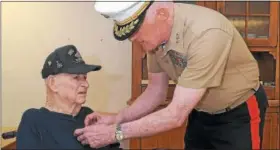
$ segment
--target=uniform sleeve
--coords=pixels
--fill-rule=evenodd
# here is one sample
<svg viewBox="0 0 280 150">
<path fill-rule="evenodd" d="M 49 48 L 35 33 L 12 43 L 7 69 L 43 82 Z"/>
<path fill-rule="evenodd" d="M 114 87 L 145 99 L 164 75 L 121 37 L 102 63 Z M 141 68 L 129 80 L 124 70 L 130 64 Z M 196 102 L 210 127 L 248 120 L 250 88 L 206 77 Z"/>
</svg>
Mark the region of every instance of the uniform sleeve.
<svg viewBox="0 0 280 150">
<path fill-rule="evenodd" d="M 22 117 L 17 131 L 16 140 L 16 148 L 19 149 L 39 149 L 43 148 L 40 141 L 40 137 L 36 129 L 35 122 L 33 121 L 37 118 L 34 118 L 34 114 L 35 112 L 31 110 L 29 110 L 25 112 Z"/>
<path fill-rule="evenodd" d="M 219 29 L 212 29 L 206 31 L 199 37 L 194 40 L 191 45 L 187 53 L 187 67 L 183 71 L 181 75 L 178 79 L 178 85 L 188 88 L 207 88 L 220 86 L 222 81 L 229 54 L 230 52 L 233 36 Z"/>
<path fill-rule="evenodd" d="M 147 68 L 149 73 L 156 73 L 163 72 L 163 71 L 159 65 L 157 61 L 155 53 L 151 52 L 148 52 L 147 55 Z"/>
</svg>

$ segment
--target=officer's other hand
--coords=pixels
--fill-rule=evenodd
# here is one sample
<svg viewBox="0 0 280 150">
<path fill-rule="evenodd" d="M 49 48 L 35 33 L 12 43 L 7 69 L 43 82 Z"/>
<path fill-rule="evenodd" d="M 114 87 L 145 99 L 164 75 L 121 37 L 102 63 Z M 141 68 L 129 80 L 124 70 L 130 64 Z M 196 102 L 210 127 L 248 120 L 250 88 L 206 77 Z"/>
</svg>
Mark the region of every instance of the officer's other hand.
<svg viewBox="0 0 280 150">
<path fill-rule="evenodd" d="M 84 123 L 85 123 L 85 126 L 87 126 L 95 124 L 103 124 L 110 125 L 115 123 L 116 121 L 116 114 L 104 113 L 98 112 L 94 112 L 86 116 Z"/>
</svg>

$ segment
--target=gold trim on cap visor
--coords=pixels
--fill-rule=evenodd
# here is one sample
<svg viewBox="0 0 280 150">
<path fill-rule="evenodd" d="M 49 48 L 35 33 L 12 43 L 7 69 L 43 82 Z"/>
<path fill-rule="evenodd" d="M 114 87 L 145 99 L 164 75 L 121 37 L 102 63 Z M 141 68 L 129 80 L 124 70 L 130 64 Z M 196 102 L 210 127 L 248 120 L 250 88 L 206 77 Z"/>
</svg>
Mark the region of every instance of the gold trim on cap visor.
<svg viewBox="0 0 280 150">
<path fill-rule="evenodd" d="M 118 30 L 118 27 L 115 23 L 114 28 L 115 34 L 119 37 L 120 37 L 124 36 L 132 31 L 135 27 L 135 26 L 139 21 L 139 19 L 135 19 L 137 20 L 133 21 L 129 24 L 123 27 L 119 27 L 121 28 Z"/>
<path fill-rule="evenodd" d="M 139 8 L 141 9 L 139 9 L 131 16 L 123 21 L 119 22 L 115 22 L 117 25 L 121 26 L 127 24 L 132 21 L 138 18 L 138 17 L 149 5 L 151 1 L 147 1 Z"/>
</svg>

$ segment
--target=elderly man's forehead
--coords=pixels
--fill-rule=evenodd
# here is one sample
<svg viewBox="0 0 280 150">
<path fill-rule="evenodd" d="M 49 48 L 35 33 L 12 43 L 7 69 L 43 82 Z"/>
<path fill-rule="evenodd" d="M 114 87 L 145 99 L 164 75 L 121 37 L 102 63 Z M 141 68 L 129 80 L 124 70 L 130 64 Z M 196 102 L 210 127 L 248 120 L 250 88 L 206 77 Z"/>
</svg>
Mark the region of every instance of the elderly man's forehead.
<svg viewBox="0 0 280 150">
<path fill-rule="evenodd" d="M 47 79 L 52 78 L 63 78 L 67 77 L 80 76 L 87 76 L 87 74 L 75 74 L 63 73 L 59 73 L 61 74 L 52 75 L 47 78 Z"/>
<path fill-rule="evenodd" d="M 68 76 L 67 77 L 80 76 L 87 76 L 87 74 L 72 74 L 66 73 L 63 73 L 56 75 L 62 77 Z"/>
</svg>

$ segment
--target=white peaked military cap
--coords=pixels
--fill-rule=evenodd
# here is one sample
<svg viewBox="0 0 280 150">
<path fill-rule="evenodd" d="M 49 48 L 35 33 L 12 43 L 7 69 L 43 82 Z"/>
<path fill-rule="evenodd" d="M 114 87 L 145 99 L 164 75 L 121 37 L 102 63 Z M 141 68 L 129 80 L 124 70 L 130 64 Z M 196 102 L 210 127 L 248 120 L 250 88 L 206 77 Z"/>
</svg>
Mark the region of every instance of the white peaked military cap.
<svg viewBox="0 0 280 150">
<path fill-rule="evenodd" d="M 134 0 L 134 1 L 125 0 L 119 1 L 121 0 L 115 0 L 111 1 L 96 1 L 94 6 L 96 11 L 105 17 L 109 19 L 111 19 L 115 22 L 113 30 L 114 37 L 118 40 L 122 41 L 125 40 L 131 36 L 138 30 L 142 23 L 145 17 L 145 14 L 147 10 L 152 3 L 153 1 Z"/>
</svg>

